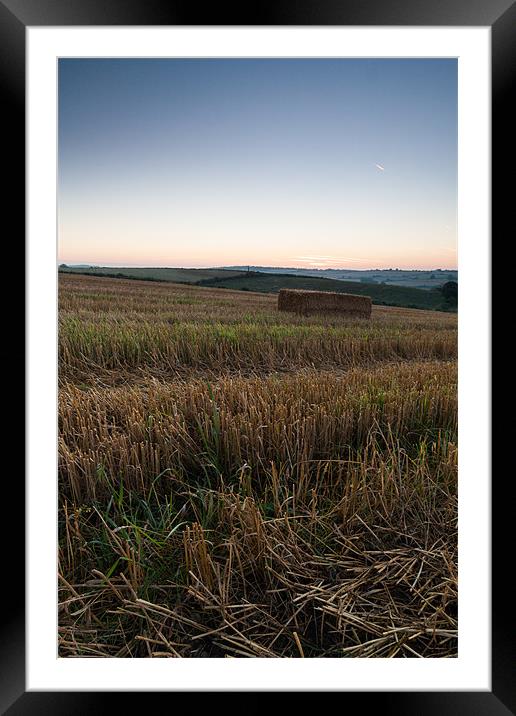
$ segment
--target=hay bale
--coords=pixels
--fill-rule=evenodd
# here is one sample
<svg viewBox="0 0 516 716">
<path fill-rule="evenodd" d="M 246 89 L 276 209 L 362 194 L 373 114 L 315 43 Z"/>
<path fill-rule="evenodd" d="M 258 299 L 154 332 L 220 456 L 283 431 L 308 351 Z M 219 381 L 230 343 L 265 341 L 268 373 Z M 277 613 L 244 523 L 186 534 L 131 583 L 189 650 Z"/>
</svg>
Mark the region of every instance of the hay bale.
<svg viewBox="0 0 516 716">
<path fill-rule="evenodd" d="M 292 312 L 304 315 L 308 315 L 312 313 L 335 313 L 370 318 L 372 307 L 372 301 L 370 297 L 336 292 L 302 290 L 296 289 L 280 289 L 278 296 L 278 310 Z"/>
</svg>

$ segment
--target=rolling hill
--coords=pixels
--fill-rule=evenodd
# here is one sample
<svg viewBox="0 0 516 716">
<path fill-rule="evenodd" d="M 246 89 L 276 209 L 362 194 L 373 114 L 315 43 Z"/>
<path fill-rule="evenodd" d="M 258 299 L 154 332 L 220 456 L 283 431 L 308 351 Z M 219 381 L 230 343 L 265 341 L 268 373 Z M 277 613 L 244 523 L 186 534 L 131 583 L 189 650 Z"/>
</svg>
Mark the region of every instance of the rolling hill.
<svg viewBox="0 0 516 716">
<path fill-rule="evenodd" d="M 370 296 L 374 304 L 381 305 L 406 307 L 433 310 L 447 310 L 441 292 L 437 290 L 429 290 L 393 285 L 362 283 L 317 277 L 297 276 L 289 274 L 269 274 L 258 272 L 251 272 L 229 277 L 216 277 L 200 281 L 199 285 L 270 293 L 278 292 L 281 288 L 285 288 L 342 292 L 347 293 Z"/>
<path fill-rule="evenodd" d="M 239 270 L 235 270 L 211 268 L 206 269 L 180 268 L 146 267 L 104 267 L 83 265 L 79 266 L 71 266 L 61 265 L 58 271 L 62 273 L 74 273 L 115 277 L 120 277 L 156 281 L 165 281 L 169 282 L 195 284 L 202 280 L 236 277 L 244 273 Z"/>
<path fill-rule="evenodd" d="M 168 282 L 265 293 L 276 293 L 282 288 L 343 292 L 370 296 L 374 304 L 432 310 L 449 310 L 440 291 L 384 284 L 365 283 L 318 277 L 253 271 L 245 272 L 227 269 L 145 268 L 66 266 L 59 266 L 59 272 L 132 279 Z"/>
</svg>

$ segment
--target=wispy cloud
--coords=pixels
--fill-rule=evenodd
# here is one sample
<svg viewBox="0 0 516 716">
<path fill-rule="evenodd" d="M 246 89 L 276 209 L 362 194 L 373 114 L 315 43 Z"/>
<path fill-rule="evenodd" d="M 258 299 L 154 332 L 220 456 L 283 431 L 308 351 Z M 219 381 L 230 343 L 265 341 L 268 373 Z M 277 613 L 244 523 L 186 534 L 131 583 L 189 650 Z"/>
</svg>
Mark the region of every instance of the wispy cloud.
<svg viewBox="0 0 516 716">
<path fill-rule="evenodd" d="M 303 256 L 301 257 L 291 257 L 290 261 L 292 261 L 314 267 L 321 268 L 319 267 L 328 268 L 341 268 L 352 263 L 361 263 L 369 261 L 369 259 L 357 257 L 329 256 Z"/>
</svg>

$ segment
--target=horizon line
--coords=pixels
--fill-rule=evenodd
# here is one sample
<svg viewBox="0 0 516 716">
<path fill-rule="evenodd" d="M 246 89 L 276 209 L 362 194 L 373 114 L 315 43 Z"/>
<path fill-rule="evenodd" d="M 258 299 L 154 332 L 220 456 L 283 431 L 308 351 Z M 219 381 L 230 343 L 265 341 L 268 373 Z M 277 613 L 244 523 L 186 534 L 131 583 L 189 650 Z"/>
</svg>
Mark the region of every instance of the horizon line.
<svg viewBox="0 0 516 716">
<path fill-rule="evenodd" d="M 358 268 L 338 267 L 326 266 L 321 268 L 320 266 L 300 266 L 251 264 L 247 263 L 223 265 L 181 266 L 165 265 L 155 266 L 148 264 L 106 263 L 108 264 L 92 263 L 85 261 L 75 261 L 71 264 L 64 261 L 58 261 L 58 266 L 102 268 L 132 268 L 165 269 L 187 269 L 192 270 L 215 269 L 221 270 L 226 269 L 244 268 L 246 267 L 260 269 L 260 268 L 320 271 L 348 271 L 353 272 L 376 271 L 420 271 L 424 272 L 439 271 L 458 271 L 458 267 L 442 267 L 422 268 L 418 267 L 402 268 L 394 266 L 386 267 L 382 268 L 378 267 Z"/>
</svg>

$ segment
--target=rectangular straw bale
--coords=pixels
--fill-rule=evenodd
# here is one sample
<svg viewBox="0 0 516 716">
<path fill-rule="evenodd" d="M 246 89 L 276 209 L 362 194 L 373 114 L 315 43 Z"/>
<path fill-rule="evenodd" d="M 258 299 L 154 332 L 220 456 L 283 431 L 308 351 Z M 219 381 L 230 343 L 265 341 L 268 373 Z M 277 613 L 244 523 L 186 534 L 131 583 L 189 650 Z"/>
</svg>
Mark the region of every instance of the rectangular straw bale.
<svg viewBox="0 0 516 716">
<path fill-rule="evenodd" d="M 293 312 L 304 315 L 308 315 L 312 313 L 336 313 L 370 318 L 372 308 L 372 302 L 371 297 L 337 292 L 301 290 L 297 289 L 280 289 L 278 297 L 278 310 Z"/>
</svg>

